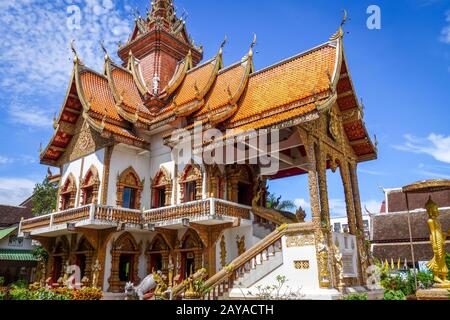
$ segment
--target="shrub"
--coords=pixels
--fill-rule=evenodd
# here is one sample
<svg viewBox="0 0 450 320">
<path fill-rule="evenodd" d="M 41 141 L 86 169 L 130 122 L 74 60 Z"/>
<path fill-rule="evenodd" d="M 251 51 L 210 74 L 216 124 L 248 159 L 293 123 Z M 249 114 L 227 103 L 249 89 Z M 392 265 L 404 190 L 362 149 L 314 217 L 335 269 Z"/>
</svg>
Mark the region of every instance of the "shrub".
<svg viewBox="0 0 450 320">
<path fill-rule="evenodd" d="M 366 294 L 352 294 L 347 296 L 346 296 L 342 299 L 345 300 L 368 300 L 368 295 Z"/>
<path fill-rule="evenodd" d="M 9 291 L 9 295 L 11 299 L 12 300 L 32 300 L 32 294 L 28 289 L 24 288 L 20 288 L 16 287 L 17 288 L 13 288 Z"/>
<path fill-rule="evenodd" d="M 417 275 L 418 282 L 419 288 L 423 289 L 427 289 L 431 288 L 434 284 L 434 276 L 432 272 L 418 272 Z"/>
<path fill-rule="evenodd" d="M 446 263 L 449 270 L 450 270 L 450 254 L 446 254 Z M 447 276 L 447 279 L 450 280 L 450 271 Z"/>
<path fill-rule="evenodd" d="M 101 290 L 97 288 L 84 288 L 80 290 L 75 290 L 72 292 L 73 298 L 71 299 L 76 300 L 82 300 L 86 301 L 91 300 L 100 300 L 103 298 L 103 294 Z"/>
<path fill-rule="evenodd" d="M 388 291 L 402 291 L 405 296 L 407 296 L 415 293 L 416 290 L 415 285 L 415 281 L 414 277 L 411 272 L 408 272 L 405 278 L 399 275 L 392 275 L 386 274 L 382 276 L 381 284 L 384 289 Z"/>
<path fill-rule="evenodd" d="M 406 300 L 406 295 L 400 290 L 386 290 L 384 294 L 384 300 Z"/>
<path fill-rule="evenodd" d="M 2 287 L 3 286 L 5 282 L 5 278 L 2 276 L 0 276 L 0 287 Z"/>
<path fill-rule="evenodd" d="M 16 289 L 27 289 L 28 286 L 26 281 L 24 280 L 18 280 L 18 281 L 12 284 L 11 287 L 11 288 Z"/>
</svg>

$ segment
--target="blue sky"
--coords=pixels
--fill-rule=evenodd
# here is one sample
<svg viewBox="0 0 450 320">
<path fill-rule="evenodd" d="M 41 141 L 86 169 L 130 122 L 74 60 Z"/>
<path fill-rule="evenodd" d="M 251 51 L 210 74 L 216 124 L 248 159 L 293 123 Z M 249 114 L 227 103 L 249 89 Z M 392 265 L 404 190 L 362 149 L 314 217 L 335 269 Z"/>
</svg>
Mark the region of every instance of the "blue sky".
<svg viewBox="0 0 450 320">
<path fill-rule="evenodd" d="M 196 42 L 204 46 L 206 59 L 214 54 L 226 34 L 229 40 L 224 52 L 225 63 L 229 64 L 241 58 L 248 49 L 253 33 L 259 35 L 254 65 L 259 69 L 324 42 L 338 29 L 344 7 L 348 10 L 350 19 L 346 26 L 345 48 L 351 74 L 358 94 L 364 100 L 366 124 L 371 135 L 376 134 L 379 142 L 379 160 L 361 164 L 359 174 L 362 202 L 372 211 L 377 211 L 383 197 L 379 187 L 391 188 L 399 187 L 417 180 L 433 178 L 450 178 L 450 135 L 448 110 L 450 98 L 450 0 L 347 1 L 311 0 L 285 0 L 281 1 L 257 0 L 234 1 L 174 0 L 179 12 L 188 11 L 187 28 Z M 125 41 L 131 28 L 133 7 L 143 12 L 150 1 L 70 0 L 45 1 L 41 0 L 4 1 L 0 1 L 0 37 L 2 44 L 0 51 L 0 99 L 0 203 L 17 204 L 31 194 L 33 186 L 45 176 L 47 169 L 38 163 L 39 143 L 45 146 L 52 134 L 52 117 L 60 108 L 70 76 L 71 66 L 70 39 L 76 39 L 79 54 L 85 63 L 101 71 L 103 56 L 98 42 L 104 40 L 111 52 L 115 52 L 119 40 Z M 294 177 L 270 183 L 271 190 L 308 208 L 308 195 L 306 177 Z M 331 209 L 336 216 L 344 213 L 343 192 L 339 175 L 329 173 Z M 382 30 L 369 30 L 366 26 L 367 6 L 377 4 L 381 8 Z M 76 11 L 73 6 L 80 9 L 80 30 L 69 27 Z"/>
</svg>

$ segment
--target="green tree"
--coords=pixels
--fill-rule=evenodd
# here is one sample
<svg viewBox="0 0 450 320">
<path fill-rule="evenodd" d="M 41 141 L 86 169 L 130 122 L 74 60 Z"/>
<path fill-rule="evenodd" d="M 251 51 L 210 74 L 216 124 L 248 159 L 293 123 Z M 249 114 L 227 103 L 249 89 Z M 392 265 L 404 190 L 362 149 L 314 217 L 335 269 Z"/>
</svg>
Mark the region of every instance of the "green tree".
<svg viewBox="0 0 450 320">
<path fill-rule="evenodd" d="M 42 183 L 36 184 L 33 194 L 33 207 L 32 211 L 35 216 L 39 216 L 51 213 L 53 211 L 56 209 L 57 187 L 55 183 L 50 183 L 47 176 Z"/>
<path fill-rule="evenodd" d="M 296 206 L 294 202 L 290 200 L 281 200 L 281 196 L 279 197 L 275 194 L 270 194 L 267 198 L 267 202 L 266 204 L 267 208 L 280 211 L 284 211 L 295 210 Z"/>
</svg>

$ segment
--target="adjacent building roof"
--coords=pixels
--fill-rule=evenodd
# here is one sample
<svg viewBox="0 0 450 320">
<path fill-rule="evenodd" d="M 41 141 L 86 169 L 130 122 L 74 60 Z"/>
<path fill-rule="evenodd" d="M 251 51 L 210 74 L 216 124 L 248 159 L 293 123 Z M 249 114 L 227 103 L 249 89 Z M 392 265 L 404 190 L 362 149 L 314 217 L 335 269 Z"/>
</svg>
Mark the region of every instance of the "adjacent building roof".
<svg viewBox="0 0 450 320">
<path fill-rule="evenodd" d="M 26 250 L 18 250 L 4 249 L 0 249 L 0 261 L 30 261 L 35 262 L 33 261 L 38 261 L 36 257 L 33 255 L 32 251 Z"/>
<path fill-rule="evenodd" d="M 8 236 L 16 230 L 17 230 L 17 227 L 10 227 L 12 228 L 0 229 L 0 240 L 1 240 L 6 237 Z"/>
<path fill-rule="evenodd" d="M 376 258 L 381 259 L 403 259 L 407 258 L 410 262 L 411 257 L 410 238 L 408 224 L 408 212 L 400 212 L 398 213 L 381 214 L 373 216 L 373 253 Z M 420 210 L 410 213 L 412 237 L 414 242 L 416 259 L 424 261 L 431 259 L 433 255 L 432 248 L 430 242 L 430 232 L 427 222 L 429 218 L 426 210 Z M 450 229 L 450 208 L 441 208 L 439 218 L 444 232 Z M 449 236 L 447 248 L 450 249 L 450 238 Z"/>
<path fill-rule="evenodd" d="M 34 217 L 33 216 L 31 209 L 31 207 L 21 207 L 5 205 L 0 205 L 0 228 L 4 227 L 2 228 L 13 226 L 20 223 L 20 221 L 22 217 L 26 219 Z"/>
</svg>

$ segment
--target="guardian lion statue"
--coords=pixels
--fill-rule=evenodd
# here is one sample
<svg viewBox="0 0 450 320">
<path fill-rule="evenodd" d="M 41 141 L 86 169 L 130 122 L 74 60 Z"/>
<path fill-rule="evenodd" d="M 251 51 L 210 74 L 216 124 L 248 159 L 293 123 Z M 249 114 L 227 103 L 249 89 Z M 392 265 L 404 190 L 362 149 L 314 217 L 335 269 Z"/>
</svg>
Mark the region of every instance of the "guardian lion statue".
<svg viewBox="0 0 450 320">
<path fill-rule="evenodd" d="M 144 298 L 145 294 L 152 290 L 156 289 L 158 284 L 157 283 L 154 279 L 154 277 L 152 273 L 151 275 L 147 276 L 138 286 L 134 286 L 134 284 L 130 282 L 127 283 L 125 287 L 126 300 L 144 300 Z"/>
</svg>

